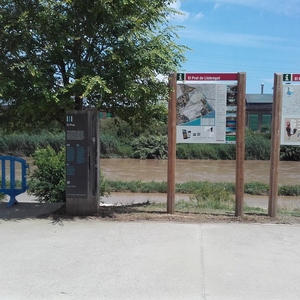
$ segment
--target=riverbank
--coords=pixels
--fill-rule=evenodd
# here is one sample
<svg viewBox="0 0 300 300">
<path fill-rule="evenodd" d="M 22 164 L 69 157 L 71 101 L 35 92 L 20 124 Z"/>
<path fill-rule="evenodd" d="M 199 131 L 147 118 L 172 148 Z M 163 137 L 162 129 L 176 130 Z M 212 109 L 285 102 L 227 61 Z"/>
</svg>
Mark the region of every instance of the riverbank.
<svg viewBox="0 0 300 300">
<path fill-rule="evenodd" d="M 105 197 L 101 199 L 102 205 L 126 205 L 143 203 L 147 202 L 154 203 L 167 203 L 167 194 L 161 193 L 124 193 L 111 193 L 110 197 Z M 244 194 L 244 204 L 250 207 L 256 207 L 264 209 L 268 209 L 268 196 L 263 196 Z M 287 207 L 296 209 L 300 209 L 300 196 L 278 196 L 278 206 L 283 208 Z M 182 200 L 189 201 L 189 195 L 185 194 L 175 194 L 175 203 Z"/>
</svg>

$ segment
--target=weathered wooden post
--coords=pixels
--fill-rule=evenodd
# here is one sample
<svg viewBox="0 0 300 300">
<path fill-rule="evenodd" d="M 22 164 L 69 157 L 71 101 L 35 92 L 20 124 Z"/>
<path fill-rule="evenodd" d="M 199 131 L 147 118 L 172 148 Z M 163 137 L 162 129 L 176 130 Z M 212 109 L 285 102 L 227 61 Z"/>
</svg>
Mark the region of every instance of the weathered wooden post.
<svg viewBox="0 0 300 300">
<path fill-rule="evenodd" d="M 176 95 L 177 81 L 177 73 L 172 73 L 174 74 L 170 74 L 169 83 L 170 90 L 170 94 L 168 106 L 168 166 L 167 181 L 168 185 L 167 198 L 167 214 L 174 214 L 175 210 L 175 180 L 176 158 L 176 103 L 177 99 Z"/>
<path fill-rule="evenodd" d="M 246 73 L 241 71 L 238 75 L 238 86 L 237 113 L 237 117 L 236 148 L 236 199 L 235 212 L 235 216 L 243 216 L 244 196 L 244 166 L 245 144 L 245 112 L 246 90 Z"/>
<path fill-rule="evenodd" d="M 99 118 L 97 110 L 78 110 L 76 111 L 68 111 L 66 117 L 66 208 L 67 214 L 74 215 L 93 215 L 97 213 L 99 209 L 100 200 L 99 199 L 99 179 L 100 175 L 99 146 Z"/>
<path fill-rule="evenodd" d="M 274 89 L 273 98 L 272 121 L 271 149 L 270 164 L 269 192 L 268 215 L 273 218 L 276 217 L 277 212 L 278 192 L 278 172 L 280 156 L 280 136 L 281 112 L 282 100 L 283 78 L 283 74 L 274 74 Z"/>
</svg>

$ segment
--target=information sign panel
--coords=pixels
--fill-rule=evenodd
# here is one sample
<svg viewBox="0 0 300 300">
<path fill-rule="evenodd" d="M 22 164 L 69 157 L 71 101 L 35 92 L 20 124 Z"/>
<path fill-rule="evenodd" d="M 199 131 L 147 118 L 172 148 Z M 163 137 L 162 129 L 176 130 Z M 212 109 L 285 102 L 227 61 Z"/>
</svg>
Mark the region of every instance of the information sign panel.
<svg viewBox="0 0 300 300">
<path fill-rule="evenodd" d="M 237 85 L 204 83 L 198 84 L 183 84 L 177 84 L 177 116 L 176 139 L 176 143 L 236 143 L 236 129 L 237 107 Z"/>
<path fill-rule="evenodd" d="M 281 112 L 282 110 L 281 125 L 281 145 L 300 145 L 300 85 L 294 85 L 290 84 L 283 86 L 282 107 Z"/>
<path fill-rule="evenodd" d="M 88 166 L 87 151 L 88 143 L 87 139 L 88 135 L 87 123 L 87 114 L 68 114 L 66 117 L 66 196 L 74 198 L 78 197 L 82 198 L 87 196 L 88 192 Z"/>
</svg>

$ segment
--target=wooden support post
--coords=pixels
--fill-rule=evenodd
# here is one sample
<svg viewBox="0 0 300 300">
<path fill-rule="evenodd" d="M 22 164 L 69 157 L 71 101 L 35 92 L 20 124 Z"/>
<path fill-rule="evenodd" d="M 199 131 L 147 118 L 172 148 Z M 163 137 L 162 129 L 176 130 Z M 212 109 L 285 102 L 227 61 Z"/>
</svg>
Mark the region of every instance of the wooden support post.
<svg viewBox="0 0 300 300">
<path fill-rule="evenodd" d="M 175 184 L 176 150 L 176 107 L 177 95 L 176 97 L 177 91 L 177 73 L 172 73 L 174 74 L 170 74 L 169 83 L 170 89 L 170 93 L 168 107 L 168 165 L 167 182 L 168 186 L 167 197 L 167 213 L 174 214 L 175 210 Z"/>
<path fill-rule="evenodd" d="M 274 82 L 273 103 L 272 114 L 271 145 L 270 168 L 269 195 L 268 214 L 272 218 L 276 217 L 277 210 L 278 194 L 278 168 L 280 156 L 280 135 L 281 113 L 282 100 L 283 78 L 283 74 L 274 74 Z"/>
<path fill-rule="evenodd" d="M 236 128 L 237 128 L 236 135 L 236 199 L 235 212 L 235 216 L 243 216 L 244 188 L 244 167 L 245 145 L 245 112 L 246 90 L 246 72 L 242 72 L 238 74 L 238 85 L 237 92 L 238 90 L 237 101 L 237 113 Z"/>
</svg>

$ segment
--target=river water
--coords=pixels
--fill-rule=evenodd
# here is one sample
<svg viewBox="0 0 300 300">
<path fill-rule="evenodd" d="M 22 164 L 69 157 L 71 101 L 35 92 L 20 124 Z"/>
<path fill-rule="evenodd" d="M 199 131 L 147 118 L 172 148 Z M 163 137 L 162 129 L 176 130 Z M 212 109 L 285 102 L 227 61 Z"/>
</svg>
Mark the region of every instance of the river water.
<svg viewBox="0 0 300 300">
<path fill-rule="evenodd" d="M 106 178 L 112 180 L 118 180 L 129 181 L 133 180 L 150 181 L 167 181 L 167 172 L 168 164 L 167 160 L 149 160 L 127 159 L 100 159 L 100 167 L 104 173 Z M 175 168 L 176 172 L 175 179 L 177 183 L 192 181 L 227 182 L 235 182 L 236 174 L 236 162 L 231 160 L 181 160 L 177 159 Z M 245 161 L 244 174 L 245 182 L 250 182 L 255 181 L 269 184 L 270 170 L 270 161 L 252 161 Z M 291 185 L 300 184 L 300 162 L 288 161 L 279 161 L 279 185 Z"/>
<path fill-rule="evenodd" d="M 133 180 L 148 181 L 167 181 L 167 176 L 168 160 L 150 160 L 128 159 L 100 159 L 100 168 L 104 173 L 106 179 L 113 180 L 118 180 L 129 181 Z M 176 172 L 175 179 L 176 183 L 192 181 L 227 182 L 235 182 L 236 176 L 236 162 L 231 160 L 183 160 L 177 159 L 175 168 Z M 255 181 L 269 184 L 270 170 L 270 161 L 245 161 L 244 168 L 244 176 L 245 182 L 251 182 Z M 279 161 L 279 177 L 278 181 L 279 185 L 293 185 L 300 184 L 300 161 Z M 29 164 L 32 171 L 33 169 L 32 162 L 32 158 L 25 158 Z M 17 177 L 20 176 L 18 166 L 16 171 Z M 7 171 L 6 176 L 10 173 L 7 165 Z"/>
</svg>

